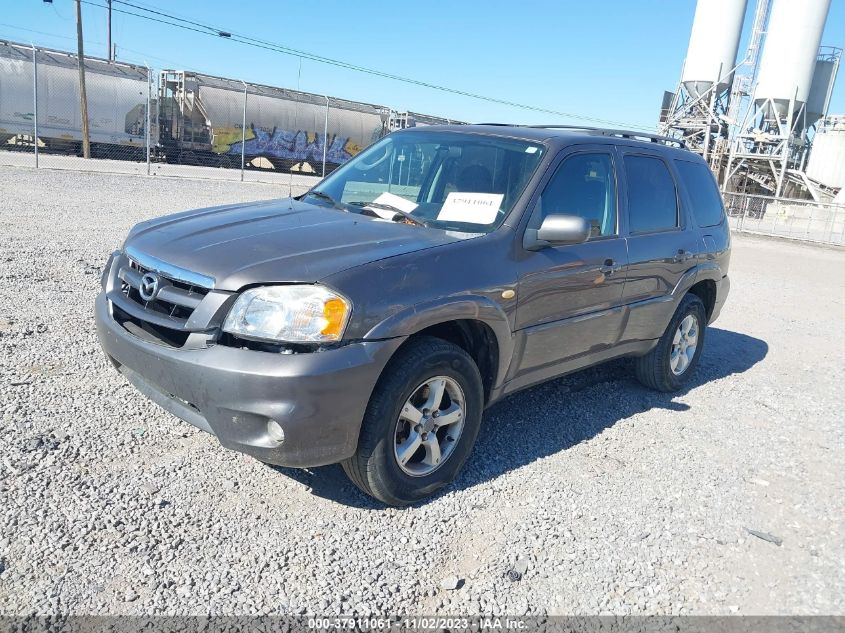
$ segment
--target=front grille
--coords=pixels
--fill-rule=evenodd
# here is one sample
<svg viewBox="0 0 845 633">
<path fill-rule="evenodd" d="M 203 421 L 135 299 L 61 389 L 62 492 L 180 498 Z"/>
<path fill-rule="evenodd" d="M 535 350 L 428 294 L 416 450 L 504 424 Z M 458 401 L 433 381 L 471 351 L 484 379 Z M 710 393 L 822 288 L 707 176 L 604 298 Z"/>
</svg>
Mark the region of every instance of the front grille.
<svg viewBox="0 0 845 633">
<path fill-rule="evenodd" d="M 129 258 L 118 274 L 121 283 L 120 290 L 126 298 L 145 310 L 173 321 L 174 326 L 181 327 L 187 322 L 200 302 L 208 293 L 208 289 L 197 286 L 156 273 L 159 279 L 159 291 L 153 299 L 147 300 L 141 296 L 141 280 L 144 275 L 152 271 Z"/>
<path fill-rule="evenodd" d="M 123 281 L 122 287 L 122 291 L 125 296 L 135 303 L 139 304 L 147 310 L 185 321 L 192 315 L 193 309 L 173 303 L 157 299 L 150 301 L 145 301 L 140 295 L 139 291 Z"/>
<path fill-rule="evenodd" d="M 198 327 L 191 322 L 191 317 L 209 292 L 209 288 L 183 281 L 192 277 L 192 273 L 185 272 L 182 280 L 171 274 L 165 274 L 144 266 L 137 261 L 124 255 L 117 263 L 116 279 L 109 293 L 114 317 L 127 331 L 144 340 L 172 347 L 181 347 L 185 345 L 192 330 L 201 330 L 205 323 Z M 154 284 L 145 284 L 145 278 L 148 274 L 154 278 L 147 277 L 146 281 Z"/>
<path fill-rule="evenodd" d="M 161 314 L 182 321 L 187 321 L 208 290 L 176 279 L 170 278 L 157 273 L 163 285 L 158 294 L 153 300 L 147 301 L 140 294 L 139 278 L 151 271 L 129 258 L 128 265 L 129 271 L 134 271 L 137 275 L 120 275 L 122 284 L 121 290 L 125 296 L 146 310 Z"/>
</svg>

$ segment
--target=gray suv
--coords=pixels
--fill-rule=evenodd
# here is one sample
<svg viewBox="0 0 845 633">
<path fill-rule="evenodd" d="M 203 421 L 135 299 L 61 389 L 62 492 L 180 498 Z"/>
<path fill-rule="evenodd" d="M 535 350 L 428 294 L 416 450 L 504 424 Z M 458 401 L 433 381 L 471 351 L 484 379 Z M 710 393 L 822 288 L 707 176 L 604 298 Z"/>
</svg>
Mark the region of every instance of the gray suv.
<svg viewBox="0 0 845 633">
<path fill-rule="evenodd" d="M 106 265 L 96 306 L 98 338 L 112 364 L 145 395 L 181 419 L 215 435 L 222 445 L 274 464 L 303 468 L 339 462 L 360 489 L 388 504 L 409 504 L 451 482 L 470 455 L 487 406 L 518 390 L 612 358 L 632 355 L 640 381 L 663 392 L 680 389 L 691 378 L 703 349 L 706 325 L 716 318 L 727 296 L 730 237 L 721 197 L 706 163 L 672 139 L 616 130 L 480 125 L 415 128 L 393 133 L 369 147 L 303 195 L 294 198 L 184 212 L 137 224 Z"/>
</svg>

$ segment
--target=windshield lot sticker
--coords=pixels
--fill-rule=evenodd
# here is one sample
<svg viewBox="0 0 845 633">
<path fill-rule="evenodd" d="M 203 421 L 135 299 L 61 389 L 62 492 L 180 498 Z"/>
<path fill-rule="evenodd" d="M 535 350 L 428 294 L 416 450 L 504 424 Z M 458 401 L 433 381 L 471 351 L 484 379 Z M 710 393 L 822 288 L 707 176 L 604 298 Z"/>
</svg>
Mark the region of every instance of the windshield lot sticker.
<svg viewBox="0 0 845 633">
<path fill-rule="evenodd" d="M 383 192 L 371 202 L 377 204 L 388 205 L 406 213 L 410 213 L 417 208 L 417 204 L 397 195 L 387 192 Z M 384 219 L 392 219 L 395 213 L 392 211 L 375 207 L 365 207 L 377 214 Z"/>
<path fill-rule="evenodd" d="M 503 199 L 505 195 L 499 194 L 460 192 L 451 192 L 447 197 L 437 218 L 440 221 L 453 221 L 478 224 L 490 224 L 495 221 Z"/>
</svg>

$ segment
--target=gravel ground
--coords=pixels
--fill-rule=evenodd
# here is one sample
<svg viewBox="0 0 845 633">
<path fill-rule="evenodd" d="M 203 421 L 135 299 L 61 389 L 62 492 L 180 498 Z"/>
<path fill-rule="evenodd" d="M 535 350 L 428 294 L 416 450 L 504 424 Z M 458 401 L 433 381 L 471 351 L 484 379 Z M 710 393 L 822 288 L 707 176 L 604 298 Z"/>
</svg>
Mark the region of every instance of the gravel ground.
<svg viewBox="0 0 845 633">
<path fill-rule="evenodd" d="M 61 170 L 132 175 L 147 175 L 147 163 L 124 160 L 96 159 L 88 160 L 74 156 L 42 153 L 39 159 L 39 167 L 51 170 Z M 241 181 L 241 173 L 239 168 L 226 169 L 154 162 L 150 163 L 150 175 L 155 176 L 236 181 Z M 258 182 L 280 186 L 286 195 L 289 186 L 296 188 L 306 187 L 320 179 L 313 176 L 277 172 L 271 169 L 246 169 L 242 178 L 248 182 Z M 18 152 L 0 151 L 0 166 L 24 168 L 36 166 L 34 154 L 27 152 Z M 237 165 L 241 165 L 238 158 Z"/>
<path fill-rule="evenodd" d="M 630 378 L 628 363 L 618 362 L 523 391 L 489 410 L 471 463 L 456 483 L 430 502 L 407 510 L 384 509 L 352 488 L 337 466 L 301 471 L 273 468 L 231 451 L 145 400 L 107 365 L 96 341 L 92 312 L 102 264 L 133 223 L 165 212 L 234 201 L 275 197 L 287 192 L 276 186 L 8 168 L 0 168 L 0 575 L 0 613 L 221 614 L 289 613 L 728 614 L 845 614 L 845 433 L 843 429 L 845 328 L 845 251 L 738 236 L 734 242 L 732 295 L 719 321 L 709 331 L 701 367 L 690 390 L 672 397 L 647 391 Z M 748 529 L 776 536 L 780 545 L 753 535 Z M 525 572 L 518 582 L 506 578 L 514 567 Z"/>
</svg>

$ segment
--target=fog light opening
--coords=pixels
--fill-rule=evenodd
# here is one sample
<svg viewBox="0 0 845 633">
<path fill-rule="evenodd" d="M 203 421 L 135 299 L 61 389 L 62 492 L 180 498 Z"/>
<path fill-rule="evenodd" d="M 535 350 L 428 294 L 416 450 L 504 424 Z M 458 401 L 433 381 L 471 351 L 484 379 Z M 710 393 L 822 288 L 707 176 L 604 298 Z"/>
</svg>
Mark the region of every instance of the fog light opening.
<svg viewBox="0 0 845 633">
<path fill-rule="evenodd" d="M 271 439 L 279 444 L 283 443 L 285 439 L 284 431 L 279 423 L 273 419 L 269 419 L 267 423 L 267 431 L 268 435 Z"/>
</svg>

